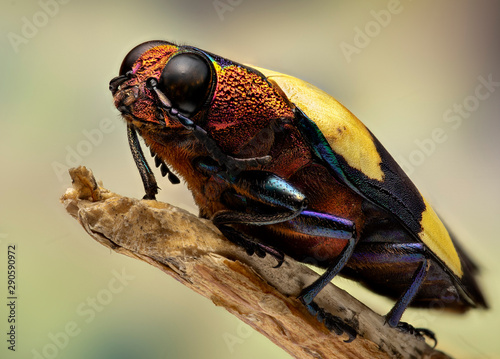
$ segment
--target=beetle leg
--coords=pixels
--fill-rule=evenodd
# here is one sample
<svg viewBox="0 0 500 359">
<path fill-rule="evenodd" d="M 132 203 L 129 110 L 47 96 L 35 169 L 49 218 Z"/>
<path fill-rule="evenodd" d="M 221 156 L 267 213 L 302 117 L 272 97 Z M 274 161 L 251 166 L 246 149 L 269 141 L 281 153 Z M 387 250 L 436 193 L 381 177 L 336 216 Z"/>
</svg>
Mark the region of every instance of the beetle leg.
<svg viewBox="0 0 500 359">
<path fill-rule="evenodd" d="M 139 171 L 145 190 L 145 195 L 142 199 L 155 199 L 155 197 L 158 192 L 158 188 L 156 180 L 154 175 L 145 158 L 142 150 L 140 146 L 135 128 L 129 121 L 127 124 L 127 135 L 130 148 L 136 165 Z"/>
<path fill-rule="evenodd" d="M 294 231 L 300 233 L 312 236 L 348 240 L 350 240 L 355 237 L 355 225 L 351 220 L 325 213 L 304 210 L 299 214 L 301 215 L 289 221 L 289 224 Z"/>
<path fill-rule="evenodd" d="M 220 211 L 214 214 L 212 221 L 228 239 L 246 249 L 247 253 L 251 254 L 255 253 L 259 256 L 263 257 L 266 253 L 270 254 L 278 260 L 278 267 L 283 261 L 284 255 L 279 251 L 237 231 L 228 225 L 233 224 L 266 225 L 288 221 L 298 216 L 304 209 L 307 205 L 306 197 L 300 191 L 278 176 L 269 172 L 261 171 L 247 171 L 241 173 L 234 179 L 234 183 L 228 182 L 238 194 L 254 201 L 258 204 L 259 211 L 248 211 L 246 212 L 227 210 Z"/>
<path fill-rule="evenodd" d="M 340 318 L 325 311 L 312 301 L 320 291 L 339 273 L 353 253 L 356 242 L 355 227 L 352 221 L 328 214 L 306 211 L 307 199 L 300 191 L 283 179 L 270 172 L 260 171 L 248 171 L 235 178 L 233 188 L 241 195 L 254 200 L 261 206 L 258 213 L 230 211 L 218 211 L 211 219 L 227 238 L 246 249 L 249 254 L 255 254 L 263 256 L 266 252 L 276 257 L 276 250 L 244 235 L 227 225 L 236 224 L 269 225 L 288 221 L 291 226 L 298 232 L 309 235 L 347 240 L 348 242 L 334 263 L 313 283 L 302 291 L 298 298 L 306 307 L 308 311 L 327 327 L 338 335 L 345 333 L 350 337 L 345 341 L 350 342 L 356 337 L 356 332 Z"/>
<path fill-rule="evenodd" d="M 396 327 L 406 332 L 420 336 L 426 336 L 434 341 L 434 347 L 437 343 L 437 340 L 433 332 L 424 328 L 415 328 L 409 324 L 401 321 L 400 320 L 404 312 L 411 302 L 417 293 L 421 285 L 424 281 L 429 271 L 431 261 L 427 259 L 423 253 L 421 253 L 421 263 L 413 275 L 410 286 L 405 293 L 403 293 L 394 306 L 386 316 L 386 322 L 392 327 Z"/>
<path fill-rule="evenodd" d="M 420 337 L 426 336 L 434 342 L 433 347 L 434 348 L 437 344 L 437 339 L 434 332 L 428 329 L 424 328 L 416 328 L 411 325 L 408 323 L 404 322 L 400 322 L 397 326 L 398 329 L 406 333 Z"/>
<path fill-rule="evenodd" d="M 345 342 L 350 342 L 356 338 L 356 331 L 338 317 L 326 312 L 315 303 L 313 301 L 317 294 L 337 275 L 347 262 L 352 255 L 356 242 L 353 225 L 352 237 L 348 240 L 348 244 L 344 248 L 341 253 L 322 275 L 310 285 L 303 289 L 298 297 L 298 298 L 306 307 L 311 314 L 317 317 L 319 321 L 323 322 L 328 329 L 335 331 L 338 336 L 345 332 L 349 337 Z"/>
<path fill-rule="evenodd" d="M 347 262 L 351 256 L 354 249 L 357 240 L 353 237 L 349 241 L 340 254 L 324 273 L 310 285 L 303 289 L 298 298 L 307 306 L 307 305 L 311 304 L 314 299 L 323 288 L 337 275 Z"/>
<path fill-rule="evenodd" d="M 411 283 L 409 286 L 401 295 L 394 306 L 386 316 L 386 322 L 392 327 L 397 327 L 404 312 L 414 298 L 425 279 L 430 268 L 431 262 L 427 257 L 424 245 L 420 243 L 410 243 L 362 242 L 357 245 L 356 250 L 351 259 L 349 266 L 355 269 L 360 266 L 367 268 L 366 263 L 370 263 L 370 268 L 375 268 L 378 264 L 395 263 L 419 264 L 409 282 Z"/>
<path fill-rule="evenodd" d="M 239 246 L 245 249 L 246 253 L 250 255 L 256 254 L 258 257 L 263 258 L 267 253 L 273 257 L 277 260 L 277 264 L 275 268 L 279 267 L 284 261 L 284 254 L 277 250 L 260 242 L 253 238 L 242 233 L 227 225 L 218 225 L 219 229 L 227 239 Z"/>
<path fill-rule="evenodd" d="M 425 248 L 422 243 L 389 243 L 372 242 L 368 243 L 358 243 L 356 250 L 351 259 L 350 266 L 356 268 L 357 264 L 364 266 L 369 262 L 374 266 L 380 264 L 397 262 L 410 264 L 413 263 L 419 263 L 410 281 L 410 285 L 399 298 L 396 303 L 386 316 L 386 323 L 403 331 L 421 336 L 427 336 L 437 344 L 437 340 L 433 332 L 424 328 L 415 328 L 409 324 L 401 321 L 400 320 L 404 312 L 418 292 L 430 269 L 431 261 L 426 257 Z"/>
<path fill-rule="evenodd" d="M 223 152 L 218 145 L 208 134 L 204 129 L 192 122 L 192 121 L 178 113 L 176 115 L 183 125 L 185 121 L 181 120 L 188 120 L 192 123 L 192 127 L 185 125 L 186 128 L 190 129 L 195 137 L 202 143 L 213 158 L 221 165 L 225 166 L 227 170 L 230 174 L 237 174 L 248 169 L 258 167 L 262 165 L 265 165 L 270 162 L 271 156 L 256 157 L 239 159 L 228 155 Z"/>
<path fill-rule="evenodd" d="M 389 312 L 386 316 L 386 322 L 392 327 L 396 327 L 399 323 L 402 316 L 404 312 L 414 297 L 417 293 L 427 274 L 429 270 L 431 262 L 422 254 L 421 259 L 421 263 L 418 268 L 413 275 L 410 287 L 406 290 L 398 300 L 394 306 Z"/>
<path fill-rule="evenodd" d="M 304 210 L 307 205 L 307 200 L 304 194 L 280 177 L 270 172 L 262 171 L 245 171 L 235 178 L 233 183 L 228 182 L 238 194 L 254 201 L 258 204 L 259 211 L 244 212 L 234 211 L 219 211 L 213 216 L 212 220 L 216 225 L 223 224 L 237 224 L 268 225 L 288 221 L 296 217 Z"/>
<path fill-rule="evenodd" d="M 306 307 L 311 314 L 316 317 L 318 321 L 324 323 L 328 330 L 333 331 L 339 336 L 345 333 L 348 335 L 348 339 L 343 342 L 347 343 L 351 342 L 356 338 L 357 334 L 355 330 L 350 326 L 343 321 L 340 317 L 333 315 L 327 312 L 323 309 L 318 306 L 315 302 L 311 302 L 308 306 L 307 304 Z"/>
<path fill-rule="evenodd" d="M 179 178 L 173 173 L 170 170 L 165 162 L 150 148 L 150 153 L 152 157 L 153 157 L 155 162 L 155 166 L 160 169 L 161 173 L 163 177 L 167 176 L 168 180 L 173 184 L 179 184 L 180 182 Z"/>
</svg>

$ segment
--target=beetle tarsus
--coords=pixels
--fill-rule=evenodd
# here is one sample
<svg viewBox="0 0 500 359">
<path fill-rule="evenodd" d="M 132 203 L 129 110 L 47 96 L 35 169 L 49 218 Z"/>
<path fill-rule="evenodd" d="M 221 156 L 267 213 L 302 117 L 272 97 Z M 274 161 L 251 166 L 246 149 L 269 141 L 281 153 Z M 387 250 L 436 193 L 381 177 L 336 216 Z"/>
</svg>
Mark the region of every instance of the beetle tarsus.
<svg viewBox="0 0 500 359">
<path fill-rule="evenodd" d="M 280 251 L 273 248 L 257 241 L 256 240 L 237 231 L 233 228 L 229 226 L 225 225 L 219 225 L 218 227 L 225 237 L 232 242 L 237 245 L 243 248 L 249 256 L 255 254 L 262 259 L 267 253 L 277 260 L 278 264 L 274 267 L 276 268 L 280 267 L 284 261 L 284 254 Z"/>
<path fill-rule="evenodd" d="M 404 322 L 400 321 L 396 328 L 401 331 L 417 337 L 423 339 L 426 337 L 433 341 L 434 342 L 433 347 L 434 348 L 437 344 L 437 339 L 434 332 L 428 329 L 424 328 L 416 328 L 411 325 L 411 324 Z"/>
<path fill-rule="evenodd" d="M 421 336 L 426 337 L 433 341 L 434 342 L 432 347 L 435 348 L 437 344 L 437 339 L 434 332 L 428 329 L 424 328 L 415 328 L 416 332 Z"/>
<path fill-rule="evenodd" d="M 307 304 L 301 299 L 299 298 L 311 314 L 316 317 L 317 320 L 325 325 L 328 330 L 333 331 L 337 335 L 347 334 L 348 338 L 344 342 L 348 343 L 353 341 L 357 337 L 357 333 L 354 328 L 347 324 L 339 317 L 331 314 L 327 312 L 321 308 L 314 302 Z"/>
</svg>

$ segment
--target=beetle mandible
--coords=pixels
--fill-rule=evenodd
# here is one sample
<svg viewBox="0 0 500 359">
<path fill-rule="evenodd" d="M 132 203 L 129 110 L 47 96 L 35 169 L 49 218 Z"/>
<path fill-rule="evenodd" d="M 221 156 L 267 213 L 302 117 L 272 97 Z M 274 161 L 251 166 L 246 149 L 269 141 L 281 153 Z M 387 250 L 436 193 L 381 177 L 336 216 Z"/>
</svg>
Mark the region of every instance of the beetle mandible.
<svg viewBox="0 0 500 359">
<path fill-rule="evenodd" d="M 163 176 L 167 175 L 171 183 L 179 183 L 178 175 L 185 180 L 203 217 L 211 219 L 227 239 L 243 247 L 250 254 L 273 255 L 281 265 L 285 254 L 299 261 L 311 263 L 326 270 L 317 280 L 302 290 L 298 299 L 332 331 L 349 334 L 349 341 L 356 337 L 355 330 L 336 316 L 326 312 L 315 304 L 314 297 L 338 274 L 359 281 L 373 291 L 397 300 L 386 316 L 387 325 L 434 337 L 430 330 L 414 328 L 399 321 L 407 306 L 428 307 L 431 301 L 458 313 L 473 307 L 488 307 L 475 278 L 477 267 L 457 244 L 429 204 L 399 166 L 371 132 L 348 110 L 332 97 L 304 81 L 272 71 L 243 65 L 191 46 L 180 46 L 164 41 L 150 41 L 138 45 L 126 55 L 118 76 L 109 82 L 115 105 L 127 123 L 128 140 L 146 191 L 144 198 L 154 199 L 159 187 L 139 145 L 137 133 L 143 138 Z"/>
</svg>

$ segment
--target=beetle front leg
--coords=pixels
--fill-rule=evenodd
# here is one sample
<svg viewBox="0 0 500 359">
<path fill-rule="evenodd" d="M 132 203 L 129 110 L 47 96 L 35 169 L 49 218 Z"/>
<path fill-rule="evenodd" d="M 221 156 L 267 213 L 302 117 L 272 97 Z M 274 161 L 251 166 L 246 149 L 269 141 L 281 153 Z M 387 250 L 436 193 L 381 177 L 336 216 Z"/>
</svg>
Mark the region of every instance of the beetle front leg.
<svg viewBox="0 0 500 359">
<path fill-rule="evenodd" d="M 134 126 L 129 122 L 127 124 L 127 135 L 130 148 L 135 162 L 141 176 L 145 191 L 145 195 L 142 199 L 155 199 L 155 197 L 158 192 L 158 188 L 156 180 L 154 175 L 145 158 L 142 150 L 140 146 L 136 131 Z"/>
</svg>

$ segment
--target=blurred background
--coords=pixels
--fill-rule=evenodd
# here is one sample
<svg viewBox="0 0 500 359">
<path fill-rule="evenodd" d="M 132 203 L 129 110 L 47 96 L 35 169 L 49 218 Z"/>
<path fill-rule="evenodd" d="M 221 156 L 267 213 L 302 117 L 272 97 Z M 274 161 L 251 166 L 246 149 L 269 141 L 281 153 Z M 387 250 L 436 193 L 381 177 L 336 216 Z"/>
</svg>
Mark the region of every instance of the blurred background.
<svg viewBox="0 0 500 359">
<path fill-rule="evenodd" d="M 78 223 L 67 215 L 58 199 L 71 184 L 66 168 L 82 164 L 88 166 L 107 188 L 126 196 L 142 197 L 143 188 L 127 144 L 125 124 L 114 107 L 107 83 L 117 75 L 122 59 L 132 47 L 146 40 L 161 39 L 192 45 L 240 62 L 249 63 L 299 77 L 329 92 L 357 115 L 371 130 L 400 163 L 482 269 L 480 281 L 492 308 L 488 311 L 472 311 L 462 317 L 441 312 L 409 310 L 402 319 L 437 332 L 438 348 L 458 358 L 499 358 L 500 289 L 499 190 L 500 162 L 498 139 L 500 135 L 500 5 L 498 1 L 366 1 L 202 0 L 126 1 L 115 2 L 51 0 L 29 1 L 3 0 L 0 6 L 1 47 L 0 214 L 0 357 L 5 358 L 153 358 L 289 358 L 285 352 L 223 310 L 145 263 L 110 252 L 86 235 Z M 8 330 L 6 267 L 7 246 L 17 245 L 17 353 L 8 351 L 5 336 Z M 376 311 L 385 315 L 393 303 L 339 277 L 334 280 Z M 159 199 L 198 213 L 188 190 L 162 180 Z"/>
</svg>

